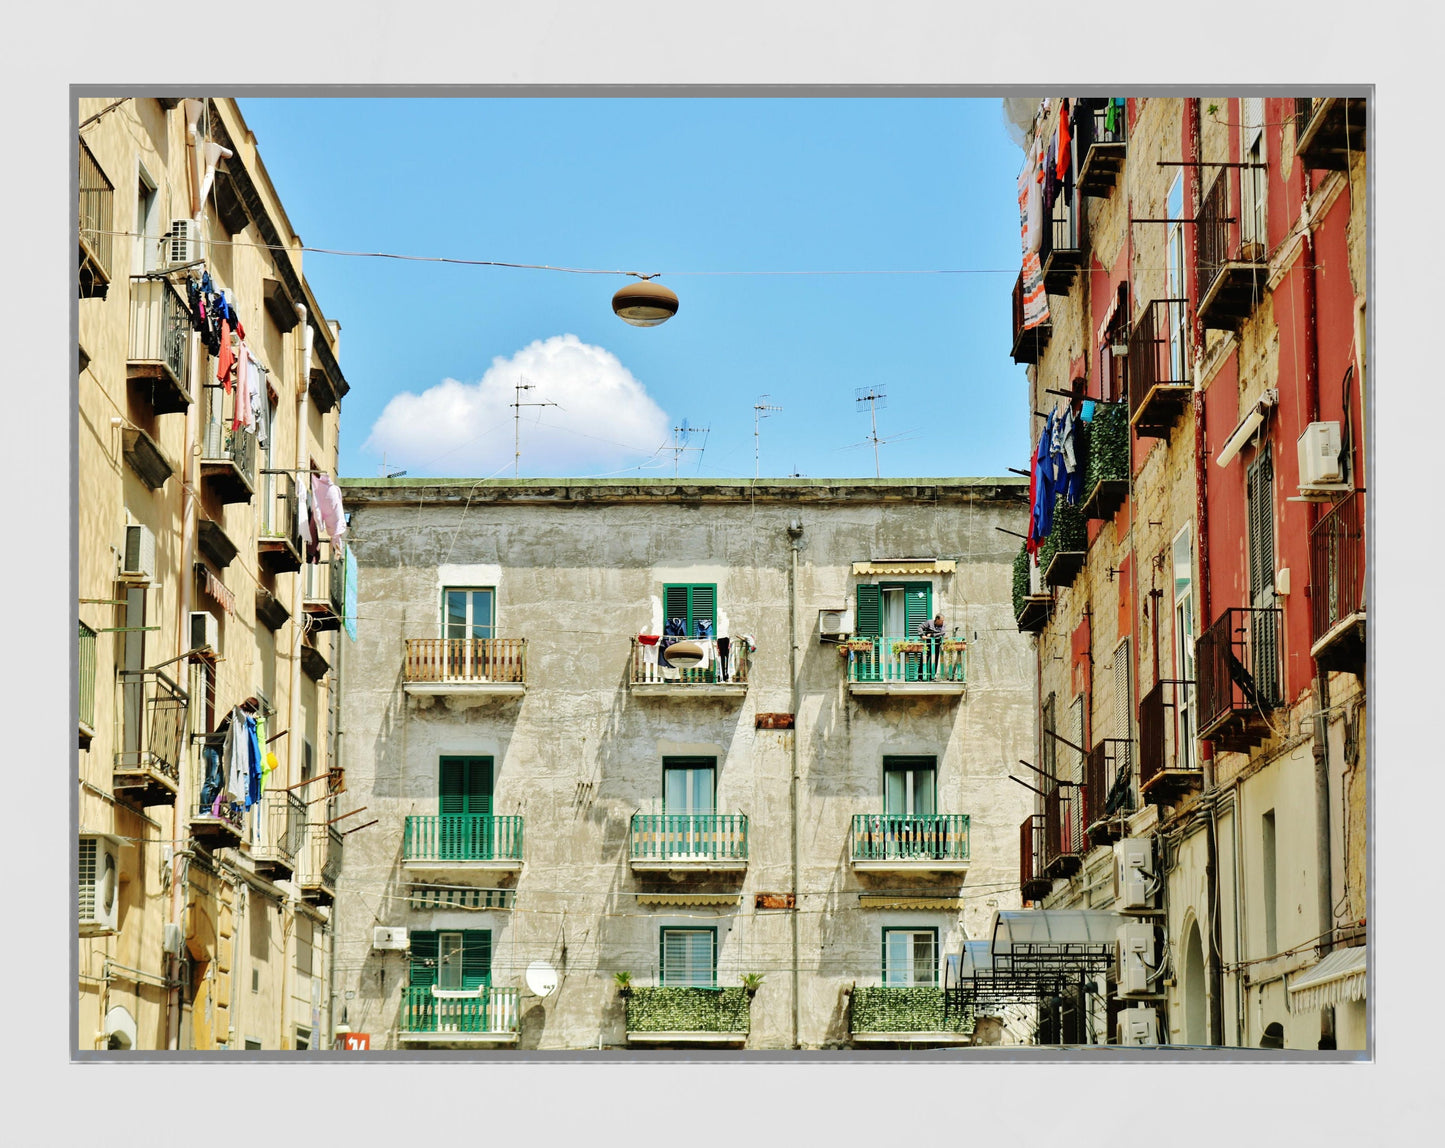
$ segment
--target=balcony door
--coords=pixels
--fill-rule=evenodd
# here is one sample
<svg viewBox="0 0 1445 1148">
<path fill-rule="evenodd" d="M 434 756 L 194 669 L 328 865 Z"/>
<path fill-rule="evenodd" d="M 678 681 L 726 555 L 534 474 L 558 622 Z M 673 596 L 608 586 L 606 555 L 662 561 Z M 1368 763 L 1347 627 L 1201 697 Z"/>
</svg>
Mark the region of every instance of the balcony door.
<svg viewBox="0 0 1445 1148">
<path fill-rule="evenodd" d="M 1247 524 L 1248 530 L 1250 605 L 1257 612 L 1250 616 L 1248 636 L 1250 670 L 1262 703 L 1279 697 L 1277 615 L 1258 611 L 1271 611 L 1276 605 L 1275 574 L 1275 525 L 1271 447 L 1266 442 L 1246 471 Z"/>
<path fill-rule="evenodd" d="M 493 759 L 489 757 L 446 756 L 441 758 L 439 766 L 438 845 L 442 857 L 460 860 L 489 858 L 493 856 L 494 837 L 491 819 L 493 791 Z"/>
<path fill-rule="evenodd" d="M 1167 216 L 1169 220 L 1167 235 L 1167 319 L 1169 351 L 1169 368 L 1168 383 L 1179 385 L 1189 380 L 1189 369 L 1187 345 L 1187 310 L 1185 300 L 1185 249 L 1182 177 L 1176 175 L 1167 196 Z"/>
<path fill-rule="evenodd" d="M 473 638 L 488 639 L 494 637 L 494 588 L 448 588 L 443 591 L 442 620 L 443 637 L 450 640 Z"/>
<path fill-rule="evenodd" d="M 938 955 L 938 929 L 883 929 L 883 980 L 886 987 L 936 986 L 937 981 Z"/>
<path fill-rule="evenodd" d="M 1187 524 L 1174 539 L 1172 549 L 1173 576 L 1175 677 L 1180 681 L 1192 683 L 1196 680 L 1195 657 L 1195 634 L 1192 593 L 1192 560 L 1191 529 Z M 1195 690 L 1190 686 L 1176 687 L 1176 753 L 1177 769 L 1194 769 Z"/>
<path fill-rule="evenodd" d="M 936 758 L 921 756 L 892 756 L 884 758 L 884 811 L 886 815 L 899 817 L 926 816 L 936 812 Z"/>
</svg>

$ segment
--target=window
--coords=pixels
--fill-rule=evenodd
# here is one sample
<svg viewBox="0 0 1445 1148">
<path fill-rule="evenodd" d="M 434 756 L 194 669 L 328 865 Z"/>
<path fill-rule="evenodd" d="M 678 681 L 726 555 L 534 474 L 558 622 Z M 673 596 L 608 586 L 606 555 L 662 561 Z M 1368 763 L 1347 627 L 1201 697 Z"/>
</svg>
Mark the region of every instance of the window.
<svg viewBox="0 0 1445 1148">
<path fill-rule="evenodd" d="M 159 262 L 159 198 L 154 180 L 149 175 L 144 166 L 139 166 L 136 211 L 134 275 L 156 270 Z"/>
<path fill-rule="evenodd" d="M 938 932 L 937 928 L 927 929 L 884 928 L 883 933 L 883 980 L 886 987 L 933 986 L 937 985 L 937 968 Z"/>
<path fill-rule="evenodd" d="M 1115 704 L 1115 736 L 1123 741 L 1116 759 L 1116 769 L 1122 771 L 1128 769 L 1131 757 L 1132 720 L 1133 716 L 1130 641 L 1127 637 L 1120 641 L 1114 650 L 1112 662 Z"/>
<path fill-rule="evenodd" d="M 248 1037 L 244 1039 L 243 1050 L 261 1050 L 262 1046 L 261 1041 L 257 1039 Z"/>
<path fill-rule="evenodd" d="M 1265 217 L 1267 194 L 1267 168 L 1247 166 L 1241 169 L 1241 204 L 1240 235 L 1242 246 L 1254 246 L 1254 250 L 1241 252 L 1248 259 L 1262 259 L 1266 240 Z M 1246 164 L 1261 164 L 1265 163 L 1264 144 L 1264 100 L 1260 98 L 1246 98 L 1239 101 L 1241 126 L 1241 159 Z"/>
<path fill-rule="evenodd" d="M 1264 899 L 1264 916 L 1266 956 L 1272 956 L 1279 952 L 1277 929 L 1277 865 L 1275 812 L 1271 809 L 1262 816 L 1262 879 Z"/>
<path fill-rule="evenodd" d="M 309 781 L 313 775 L 315 754 L 313 741 L 307 739 L 303 739 L 302 772 L 302 781 Z"/>
<path fill-rule="evenodd" d="M 1040 767 L 1045 775 L 1051 779 L 1057 778 L 1057 743 L 1055 737 L 1056 730 L 1055 707 L 1055 695 L 1051 692 L 1042 706 L 1042 732 L 1040 748 Z"/>
<path fill-rule="evenodd" d="M 716 632 L 716 584 L 665 584 L 663 593 L 664 633 L 711 637 Z"/>
<path fill-rule="evenodd" d="M 885 756 L 883 760 L 884 778 L 884 810 L 886 814 L 910 816 L 930 815 L 936 812 L 936 758 L 920 756 Z"/>
<path fill-rule="evenodd" d="M 1167 263 L 1168 331 L 1170 363 L 1169 381 L 1178 384 L 1190 379 L 1187 346 L 1187 322 L 1184 267 L 1185 263 L 1184 214 L 1183 210 L 1182 177 L 1176 174 L 1167 196 Z"/>
<path fill-rule="evenodd" d="M 1174 618 L 1174 669 L 1176 679 L 1187 682 L 1195 682 L 1195 635 L 1192 600 L 1192 562 L 1191 529 L 1187 524 L 1174 538 L 1172 549 Z M 1185 689 L 1187 704 L 1176 709 L 1178 758 L 1180 769 L 1193 769 L 1194 691 Z"/>
<path fill-rule="evenodd" d="M 252 993 L 258 993 L 260 981 L 259 974 L 259 970 L 253 968 L 251 972 L 251 989 Z"/>
<path fill-rule="evenodd" d="M 443 591 L 441 624 L 444 638 L 453 640 L 470 638 L 477 639 L 488 639 L 494 636 L 494 612 L 495 588 L 447 588 Z"/>
<path fill-rule="evenodd" d="M 493 791 L 493 759 L 489 757 L 449 757 L 440 758 L 439 775 L 439 813 L 444 816 L 455 815 L 490 815 Z"/>
<path fill-rule="evenodd" d="M 715 812 L 716 759 L 709 757 L 672 757 L 663 759 L 664 771 L 663 807 L 666 814 L 682 814 L 686 815 L 711 814 Z"/>
<path fill-rule="evenodd" d="M 660 930 L 660 983 L 664 985 L 705 987 L 714 987 L 716 983 L 717 928 L 702 928 L 664 928 Z"/>
<path fill-rule="evenodd" d="M 1271 450 L 1266 442 L 1247 469 L 1246 484 L 1250 604 L 1255 610 L 1266 610 L 1275 606 L 1275 531 Z M 1275 619 L 1273 615 L 1256 615 L 1252 620 L 1250 637 L 1253 676 L 1262 698 L 1278 697 Z"/>
<path fill-rule="evenodd" d="M 122 647 L 123 693 L 123 748 L 129 761 L 139 762 L 142 745 L 144 714 L 144 683 L 141 674 L 145 667 L 146 588 L 141 586 L 126 586 L 124 597 L 124 630 Z"/>
<path fill-rule="evenodd" d="M 297 1050 L 309 1050 L 311 1046 L 312 1029 L 308 1027 L 297 1026 L 295 1032 L 294 1048 Z"/>
<path fill-rule="evenodd" d="M 857 588 L 857 606 L 855 622 L 858 637 L 891 637 L 918 636 L 922 625 L 932 617 L 932 585 L 928 582 L 885 582 L 874 584 L 860 584 Z"/>
<path fill-rule="evenodd" d="M 471 990 L 490 983 L 492 951 L 491 930 L 413 931 L 410 935 L 410 966 L 409 985 L 416 987 L 434 987 L 444 990 Z"/>
</svg>

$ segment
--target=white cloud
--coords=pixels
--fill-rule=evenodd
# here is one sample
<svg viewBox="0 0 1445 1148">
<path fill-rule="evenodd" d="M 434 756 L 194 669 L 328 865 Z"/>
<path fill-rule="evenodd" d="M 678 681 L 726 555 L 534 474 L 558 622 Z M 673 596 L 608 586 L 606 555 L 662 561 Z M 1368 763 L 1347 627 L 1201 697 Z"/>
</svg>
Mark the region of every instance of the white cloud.
<svg viewBox="0 0 1445 1148">
<path fill-rule="evenodd" d="M 363 449 L 387 457 L 388 466 L 405 467 L 413 474 L 484 476 L 504 469 L 509 476 L 513 459 L 515 386 L 521 379 L 535 388 L 521 393 L 523 402 L 555 402 L 559 406 L 521 408 L 521 471 L 524 476 L 564 476 L 598 472 L 642 462 L 668 439 L 668 416 L 648 395 L 642 384 L 605 348 L 584 343 L 571 333 L 536 341 L 507 358 L 497 357 L 478 383 L 465 383 L 449 378 L 417 395 L 407 391 L 392 398 L 374 425 Z"/>
</svg>

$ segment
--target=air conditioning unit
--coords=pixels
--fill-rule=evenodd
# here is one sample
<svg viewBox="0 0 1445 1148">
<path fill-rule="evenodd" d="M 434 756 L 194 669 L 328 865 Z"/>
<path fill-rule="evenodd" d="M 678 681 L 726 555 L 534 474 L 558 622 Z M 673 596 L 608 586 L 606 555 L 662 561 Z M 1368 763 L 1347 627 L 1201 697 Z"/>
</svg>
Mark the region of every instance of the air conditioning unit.
<svg viewBox="0 0 1445 1148">
<path fill-rule="evenodd" d="M 124 581 L 148 584 L 156 582 L 155 541 L 153 532 L 144 524 L 129 524 L 125 528 L 120 577 Z"/>
<path fill-rule="evenodd" d="M 1154 1046 L 1158 1044 L 1157 1027 L 1157 1016 L 1155 1008 L 1142 1006 L 1123 1009 L 1118 1013 L 1116 1028 L 1116 1044 L 1123 1046 Z"/>
<path fill-rule="evenodd" d="M 172 221 L 163 241 L 163 262 L 170 266 L 193 263 L 203 258 L 200 225 L 193 219 L 177 219 Z"/>
<path fill-rule="evenodd" d="M 1149 978 L 1155 964 L 1155 936 L 1153 924 L 1133 922 L 1119 927 L 1116 935 L 1118 968 L 1117 972 L 1118 994 L 1122 997 L 1149 993 L 1151 988 Z"/>
<path fill-rule="evenodd" d="M 99 836 L 82 836 L 79 840 L 78 892 L 80 936 L 88 936 L 113 933 L 117 930 L 119 864 L 118 847 L 110 838 Z"/>
<path fill-rule="evenodd" d="M 841 637 L 851 634 L 853 630 L 853 613 L 850 608 L 844 607 L 835 609 L 820 609 L 819 614 L 819 631 L 820 639 L 824 639 Z"/>
<path fill-rule="evenodd" d="M 1154 883 L 1151 861 L 1152 849 L 1148 838 L 1126 838 L 1114 843 L 1118 908 L 1125 912 L 1153 909 L 1151 887 Z"/>
<path fill-rule="evenodd" d="M 1302 487 L 1342 482 L 1343 477 L 1341 458 L 1341 434 L 1339 422 L 1311 422 L 1298 439 L 1299 483 Z"/>
<path fill-rule="evenodd" d="M 180 955 L 183 939 L 181 925 L 174 923 L 165 923 L 163 927 L 163 951 L 168 954 Z"/>
<path fill-rule="evenodd" d="M 189 649 L 194 650 L 203 650 L 213 653 L 219 653 L 219 623 L 217 618 L 208 611 L 191 611 L 190 616 L 190 634 Z"/>
<path fill-rule="evenodd" d="M 406 951 L 409 946 L 408 929 L 404 927 L 396 927 L 374 926 L 372 948 L 376 950 L 385 950 Z"/>
</svg>

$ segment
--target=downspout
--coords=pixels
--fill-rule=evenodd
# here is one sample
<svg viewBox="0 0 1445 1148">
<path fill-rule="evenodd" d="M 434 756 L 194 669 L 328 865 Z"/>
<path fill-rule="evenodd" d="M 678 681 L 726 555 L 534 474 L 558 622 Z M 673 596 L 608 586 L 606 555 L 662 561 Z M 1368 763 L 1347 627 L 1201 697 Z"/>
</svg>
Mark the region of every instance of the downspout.
<svg viewBox="0 0 1445 1148">
<path fill-rule="evenodd" d="M 287 785 L 295 784 L 299 780 L 302 752 L 300 680 L 304 609 L 304 587 L 306 572 L 304 562 L 303 569 L 298 571 L 293 579 L 290 685 L 287 749 L 288 763 Z M 294 466 L 298 500 L 304 495 L 309 501 L 310 495 L 308 479 L 309 465 L 307 461 L 305 406 L 312 359 L 314 332 L 308 321 L 307 309 L 302 303 L 295 303 L 295 309 L 302 327 L 302 361 L 300 378 L 297 384 L 295 409 L 296 421 Z M 310 849 L 309 832 L 305 846 Z"/>
<path fill-rule="evenodd" d="M 798 739 L 800 730 L 797 716 L 800 697 L 799 680 L 799 649 L 797 619 L 797 571 L 800 540 L 804 529 L 800 519 L 793 519 L 786 528 L 790 541 L 789 596 L 790 685 L 790 712 L 794 715 L 791 741 L 790 800 L 791 889 L 793 900 L 791 914 L 791 983 L 792 987 L 791 1048 L 800 1048 L 799 911 L 797 901 L 799 890 L 798 813 Z"/>
<path fill-rule="evenodd" d="M 1194 386 L 1191 397 L 1194 418 L 1195 522 L 1198 554 L 1200 618 L 1210 618 L 1206 437 L 1204 390 L 1200 384 L 1206 339 L 1199 311 L 1199 240 L 1197 224 L 1187 229 L 1188 260 L 1188 295 L 1195 302 L 1191 310 L 1191 324 L 1194 347 Z M 1209 910 L 1207 977 L 1211 1004 L 1209 1011 L 1210 1042 L 1217 1047 L 1223 1044 L 1223 978 L 1219 922 L 1217 822 L 1213 800 L 1216 782 L 1211 743 L 1201 742 L 1198 747 L 1206 799 L 1210 802 L 1206 827 L 1206 894 Z M 1184 115 L 1191 165 L 1184 170 L 1191 187 L 1192 218 L 1198 220 L 1202 206 L 1201 171 L 1202 153 L 1198 99 L 1191 98 L 1184 100 Z"/>
<path fill-rule="evenodd" d="M 1329 672 L 1316 665 L 1313 687 L 1314 731 L 1312 746 L 1317 827 L 1316 850 L 1318 931 L 1322 938 L 1319 947 L 1322 956 L 1331 951 L 1333 926 L 1332 871 L 1328 744 Z M 1309 207 L 1310 181 L 1308 170 L 1303 171 L 1301 218 L 1304 243 L 1302 284 L 1306 328 L 1305 351 L 1305 404 L 1311 423 L 1320 419 L 1316 261 Z M 1336 1045 L 1333 1006 L 1321 1008 L 1320 1049 L 1333 1049 Z M 1312 502 L 1306 504 L 1309 538 L 1318 520 L 1319 505 Z M 1323 588 L 1310 586 L 1311 593 L 1321 593 Z"/>
</svg>

